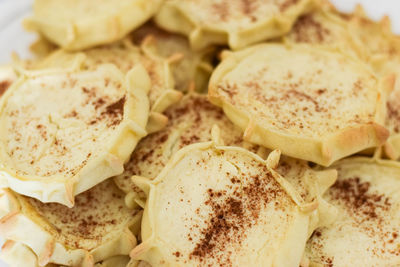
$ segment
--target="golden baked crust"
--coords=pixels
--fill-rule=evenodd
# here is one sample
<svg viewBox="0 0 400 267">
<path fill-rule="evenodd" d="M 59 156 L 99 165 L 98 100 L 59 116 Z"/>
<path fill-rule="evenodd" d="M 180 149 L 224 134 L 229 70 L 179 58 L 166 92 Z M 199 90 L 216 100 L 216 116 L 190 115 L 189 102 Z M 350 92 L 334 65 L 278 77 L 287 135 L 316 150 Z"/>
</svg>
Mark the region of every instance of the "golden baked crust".
<svg viewBox="0 0 400 267">
<path fill-rule="evenodd" d="M 131 180 L 131 176 L 141 176 L 153 179 L 160 173 L 173 155 L 180 149 L 188 145 L 199 142 L 204 142 L 211 139 L 211 130 L 214 125 L 218 126 L 221 132 L 222 141 L 227 145 L 244 147 L 254 152 L 258 151 L 259 147 L 243 141 L 241 130 L 231 123 L 220 108 L 213 105 L 207 100 L 207 96 L 193 93 L 187 95 L 177 104 L 168 109 L 165 113 L 168 119 L 168 123 L 166 127 L 160 131 L 144 138 L 138 145 L 131 157 L 130 161 L 126 163 L 124 172 L 114 178 L 116 183 L 119 188 L 128 194 L 127 199 L 127 205 L 132 205 L 131 201 L 143 198 L 141 191 Z"/>
<path fill-rule="evenodd" d="M 208 82 L 210 76 L 213 70 L 213 66 L 211 64 L 212 56 L 215 49 L 204 49 L 200 51 L 195 51 L 191 49 L 188 39 L 182 35 L 170 33 L 159 28 L 152 23 L 147 23 L 131 34 L 131 37 L 135 44 L 140 45 L 146 49 L 150 49 L 164 58 L 168 58 L 173 62 L 172 66 L 172 70 L 177 90 L 185 92 L 192 90 L 203 92 L 207 90 Z"/>
<path fill-rule="evenodd" d="M 211 78 L 208 94 L 211 102 L 222 107 L 229 118 L 245 131 L 244 136 L 245 140 L 273 149 L 278 147 L 286 155 L 315 162 L 322 165 L 329 165 L 336 160 L 370 147 L 375 147 L 385 143 L 389 132 L 383 127 L 385 112 L 385 99 L 393 87 L 394 77 L 390 76 L 378 81 L 372 71 L 363 63 L 327 48 L 305 45 L 262 44 L 234 53 L 226 54 L 222 62 L 216 69 Z"/>
<path fill-rule="evenodd" d="M 122 173 L 124 163 L 129 157 L 140 138 L 147 134 L 145 130 L 149 109 L 147 93 L 150 87 L 149 77 L 142 66 L 137 64 L 126 76 L 113 65 L 103 65 L 92 71 L 61 72 L 36 75 L 30 77 L 22 76 L 1 99 L 0 116 L 0 157 L 1 161 L 0 174 L 0 187 L 9 187 L 19 193 L 33 197 L 45 202 L 58 202 L 72 207 L 74 203 L 74 196 L 115 175 Z"/>
<path fill-rule="evenodd" d="M 308 10 L 312 4 L 312 0 L 268 0 L 246 1 L 239 0 L 231 1 L 224 0 L 216 2 L 212 0 L 205 0 L 201 1 L 191 0 L 187 1 L 177 0 L 166 0 L 162 6 L 160 11 L 155 15 L 155 22 L 161 27 L 171 31 L 181 33 L 188 36 L 191 44 L 194 49 L 201 49 L 212 44 L 227 44 L 233 49 L 239 49 L 258 42 L 280 36 L 288 32 L 292 26 L 297 17 Z"/>
<path fill-rule="evenodd" d="M 305 243 L 309 235 L 319 222 L 318 200 L 325 189 L 318 188 L 318 174 L 314 172 L 296 179 L 302 180 L 308 177 L 316 190 L 312 194 L 312 203 L 305 200 L 289 182 L 280 176 L 276 170 L 279 159 L 279 151 L 272 152 L 266 161 L 245 149 L 236 147 L 217 146 L 219 138 L 214 129 L 213 137 L 215 141 L 190 145 L 177 152 L 155 180 L 136 178 L 135 183 L 145 191 L 148 196 L 144 212 L 141 235 L 143 242 L 130 253 L 133 259 L 146 261 L 155 266 L 187 265 L 186 266 L 210 265 L 223 266 L 227 265 L 238 266 L 262 265 L 285 266 L 299 266 Z M 336 180 L 336 171 L 331 171 L 322 175 L 331 184 Z M 308 184 L 304 180 L 300 184 Z"/>
<path fill-rule="evenodd" d="M 317 229 L 307 244 L 306 254 L 309 258 L 312 266 L 398 266 L 400 262 L 400 199 L 399 195 L 400 185 L 400 163 L 392 161 L 375 160 L 368 158 L 349 158 L 341 161 L 332 166 L 338 170 L 338 180 L 323 197 L 338 209 L 338 218 L 330 225 Z"/>
<path fill-rule="evenodd" d="M 70 266 L 91 266 L 95 263 L 109 258 L 116 255 L 127 255 L 136 245 L 135 235 L 140 222 L 141 214 L 138 210 L 128 209 L 124 204 L 124 193 L 119 190 L 112 180 L 108 180 L 77 196 L 75 206 L 71 208 L 55 203 L 43 203 L 35 199 L 23 196 L 6 189 L 2 191 L 0 199 L 1 204 L 0 209 L 8 213 L 0 219 L 0 233 L 5 238 L 24 245 L 37 257 L 37 262 L 41 266 L 51 263 Z M 23 252 L 29 258 L 29 253 Z M 27 265 L 33 261 L 26 261 Z"/>
<path fill-rule="evenodd" d="M 98 45 L 107 44 L 121 39 L 132 30 L 138 27 L 153 15 L 158 9 L 162 1 L 160 0 L 123 0 L 117 1 L 107 0 L 97 1 L 61 0 L 57 1 L 45 0 L 35 0 L 33 7 L 34 14 L 30 19 L 26 21 L 26 27 L 39 32 L 51 41 L 68 50 L 79 50 L 84 49 Z"/>
</svg>

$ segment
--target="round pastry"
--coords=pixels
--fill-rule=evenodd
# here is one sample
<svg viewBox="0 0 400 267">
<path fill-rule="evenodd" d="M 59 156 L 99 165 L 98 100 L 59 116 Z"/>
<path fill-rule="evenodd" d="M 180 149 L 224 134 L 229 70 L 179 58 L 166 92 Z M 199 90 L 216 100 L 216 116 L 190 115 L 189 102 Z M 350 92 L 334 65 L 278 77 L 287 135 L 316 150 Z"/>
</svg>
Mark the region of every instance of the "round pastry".
<svg viewBox="0 0 400 267">
<path fill-rule="evenodd" d="M 35 0 L 33 7 L 33 16 L 26 21 L 26 27 L 37 31 L 44 35 L 46 38 L 67 50 L 80 50 L 98 45 L 110 43 L 121 39 L 130 32 L 141 25 L 157 11 L 162 1 L 160 0 L 121 0 L 116 2 L 111 0 L 92 1 L 66 0 L 60 0 L 56 1 L 48 0 Z"/>
<path fill-rule="evenodd" d="M 96 263 L 117 255 L 127 255 L 137 244 L 134 234 L 137 234 L 140 225 L 141 213 L 137 210 L 127 208 L 124 204 L 124 193 L 119 190 L 112 180 L 108 180 L 77 196 L 75 206 L 71 208 L 55 203 L 43 203 L 35 199 L 23 196 L 8 190 L 3 190 L 0 199 L 0 210 L 8 213 L 0 219 L 0 236 L 13 241 L 6 243 L 6 249 L 3 253 L 5 258 L 12 260 L 21 260 L 14 255 L 18 255 L 23 259 L 24 264 L 37 264 L 41 266 L 51 263 L 67 266 L 92 266 Z"/>
<path fill-rule="evenodd" d="M 124 162 L 129 158 L 139 139 L 146 135 L 145 127 L 148 119 L 149 107 L 147 94 L 150 88 L 150 80 L 145 69 L 141 65 L 137 65 L 126 76 L 113 65 L 101 65 L 96 70 L 71 72 L 63 71 L 20 78 L 2 98 L 0 106 L 0 160 L 0 186 L 10 188 L 19 193 L 36 198 L 43 202 L 57 202 L 71 207 L 74 203 L 74 196 L 92 187 L 110 177 L 122 173 Z"/>
<path fill-rule="evenodd" d="M 204 48 L 212 44 L 217 44 L 228 45 L 233 49 L 239 49 L 264 40 L 281 36 L 288 32 L 299 15 L 305 13 L 312 5 L 312 0 L 257 0 L 249 1 L 235 0 L 231 1 L 223 0 L 216 1 L 212 0 L 168 0 L 163 3 L 160 10 L 155 17 L 155 22 L 161 27 L 167 30 L 187 35 L 193 48 L 197 50 Z"/>
<path fill-rule="evenodd" d="M 138 201 L 143 207 L 143 200 L 140 201 L 141 190 L 136 186 L 131 179 L 132 176 L 141 176 L 153 179 L 159 174 L 174 154 L 183 147 L 194 143 L 207 141 L 211 139 L 211 130 L 214 125 L 218 126 L 220 130 L 223 142 L 227 145 L 244 147 L 254 152 L 259 151 L 259 147 L 243 141 L 242 136 L 242 132 L 233 124 L 228 119 L 220 108 L 213 105 L 207 100 L 207 96 L 193 93 L 187 95 L 176 105 L 168 109 L 165 114 L 168 119 L 168 123 L 166 127 L 160 131 L 144 138 L 138 145 L 129 162 L 125 164 L 125 170 L 122 174 L 115 177 L 115 181 L 119 188 L 127 193 L 127 206 L 134 205 L 131 200 Z"/>
<path fill-rule="evenodd" d="M 362 62 L 327 48 L 305 45 L 262 44 L 234 53 L 226 54 L 222 62 L 212 74 L 208 94 L 211 102 L 222 107 L 229 118 L 244 131 L 244 139 L 271 149 L 281 149 L 283 154 L 317 163 L 326 166 L 339 159 L 367 148 L 381 146 L 388 138 L 388 131 L 383 127 L 385 114 L 385 99 L 393 87 L 394 77 L 390 75 L 384 79 L 378 80 L 368 66 Z"/>
<path fill-rule="evenodd" d="M 339 162 L 332 167 L 338 169 L 338 180 L 328 191 L 323 198 L 336 207 L 338 211 L 337 219 L 329 225 L 316 230 L 307 244 L 306 254 L 310 261 L 312 266 L 398 266 L 400 262 L 400 198 L 399 194 L 400 186 L 400 163 L 392 161 L 375 161 L 369 158 L 350 158 Z"/>
<path fill-rule="evenodd" d="M 200 265 L 231 266 L 299 266 L 307 239 L 319 222 L 318 200 L 324 190 L 316 190 L 311 202 L 306 201 L 292 185 L 275 171 L 279 160 L 279 151 L 272 152 L 266 161 L 250 151 L 237 147 L 218 146 L 215 141 L 190 145 L 177 152 L 155 180 L 136 177 L 135 183 L 144 190 L 147 196 L 141 231 L 142 243 L 131 252 L 131 258 L 138 260 L 143 260 L 154 266 L 168 266 L 175 265 L 196 266 Z M 304 179 L 313 179 L 318 180 L 316 175 L 295 176 L 303 184 L 308 184 Z M 329 178 L 331 184 L 336 180 L 336 172 L 330 172 L 330 174 L 325 173 L 324 178 Z M 219 140 L 218 136 L 214 135 L 214 140 Z"/>
</svg>

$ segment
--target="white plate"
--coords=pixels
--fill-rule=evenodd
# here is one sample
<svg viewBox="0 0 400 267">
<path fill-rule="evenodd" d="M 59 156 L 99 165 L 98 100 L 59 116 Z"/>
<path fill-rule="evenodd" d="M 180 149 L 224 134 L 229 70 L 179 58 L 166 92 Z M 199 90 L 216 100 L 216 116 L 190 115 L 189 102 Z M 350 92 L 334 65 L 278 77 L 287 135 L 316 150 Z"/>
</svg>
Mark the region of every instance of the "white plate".
<svg viewBox="0 0 400 267">
<path fill-rule="evenodd" d="M 28 47 L 35 39 L 35 35 L 24 31 L 21 25 L 22 20 L 30 14 L 31 10 L 32 0 L 0 0 L 0 64 L 9 62 L 11 53 L 16 51 L 21 57 L 26 58 L 30 56 Z M 375 20 L 379 20 L 382 16 L 387 15 L 391 18 L 393 30 L 400 35 L 400 1 L 396 0 L 331 0 L 340 10 L 350 12 L 357 3 L 361 3 L 364 7 L 368 15 Z M 0 260 L 0 267 L 7 267 L 7 265 Z M 4 242 L 0 237 L 0 244 Z"/>
</svg>

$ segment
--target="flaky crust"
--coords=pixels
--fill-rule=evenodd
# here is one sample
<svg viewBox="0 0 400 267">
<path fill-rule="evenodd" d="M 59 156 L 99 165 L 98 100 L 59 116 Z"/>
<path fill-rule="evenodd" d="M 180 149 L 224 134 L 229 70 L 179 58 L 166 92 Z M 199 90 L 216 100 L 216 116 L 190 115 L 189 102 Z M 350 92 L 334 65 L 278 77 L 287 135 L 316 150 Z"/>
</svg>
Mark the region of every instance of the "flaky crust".
<svg viewBox="0 0 400 267">
<path fill-rule="evenodd" d="M 121 222 L 116 218 L 108 218 L 110 222 L 116 219 L 117 224 L 113 225 L 113 231 L 105 233 L 102 237 L 105 241 L 100 242 L 97 246 L 87 242 L 74 246 L 68 245 L 63 242 L 56 227 L 52 222 L 39 213 L 44 210 L 36 210 L 27 197 L 21 196 L 9 190 L 5 189 L 1 191 L 0 202 L 0 209 L 4 215 L 0 220 L 0 232 L 1 236 L 11 241 L 7 241 L 5 251 L 3 251 L 3 255 L 11 260 L 19 260 L 12 256 L 19 252 L 23 256 L 24 263 L 42 266 L 52 263 L 70 266 L 94 266 L 95 263 L 117 255 L 127 255 L 137 244 L 136 238 L 132 231 L 136 231 L 141 218 L 141 213 L 133 210 L 128 212 L 125 210 L 123 216 L 129 216 L 128 221 L 125 217 Z M 107 203 L 103 203 L 95 208 L 101 211 L 107 216 Z M 79 232 L 70 236 L 64 236 L 63 238 L 70 241 L 79 238 Z M 123 206 L 123 198 L 118 199 L 113 195 L 112 197 Z M 82 226 L 77 224 L 83 222 L 75 221 L 76 229 Z M 107 186 L 116 186 L 110 184 L 111 182 L 106 180 Z M 110 194 L 114 194 L 114 189 L 110 188 Z M 99 224 L 94 227 L 104 227 Z M 94 222 L 98 219 L 94 217 Z"/>
<path fill-rule="evenodd" d="M 233 49 L 239 49 L 258 42 L 280 36 L 289 31 L 292 25 L 299 15 L 307 11 L 312 6 L 313 1 L 309 0 L 291 1 L 260 1 L 253 3 L 244 2 L 244 8 L 237 7 L 240 3 L 225 1 L 219 4 L 215 5 L 213 1 L 204 2 L 194 1 L 169 0 L 164 2 L 160 10 L 155 17 L 155 21 L 159 26 L 168 30 L 187 35 L 193 48 L 199 50 L 213 44 L 227 44 Z M 241 20 L 247 22 L 238 29 L 237 26 L 224 22 L 225 18 L 229 20 L 234 24 Z M 269 15 L 255 13 L 260 10 L 260 6 L 269 11 L 277 9 Z M 227 11 L 229 6 L 235 4 L 233 9 L 241 14 L 236 17 Z M 214 21 L 210 20 L 210 16 L 215 16 L 219 18 Z M 217 16 L 221 12 L 220 18 Z M 203 16 L 198 14 L 203 12 Z M 229 16 L 233 17 L 232 21 Z M 199 5 L 200 2 L 203 6 Z"/>
<path fill-rule="evenodd" d="M 367 89 L 372 99 L 372 95 L 376 95 L 374 107 L 372 111 L 373 115 L 372 122 L 355 124 L 338 129 L 331 133 L 311 138 L 305 135 L 299 134 L 294 134 L 282 132 L 270 124 L 264 123 L 260 123 L 260 118 L 254 118 L 254 114 L 250 113 L 251 107 L 246 108 L 231 103 L 231 101 L 221 94 L 222 90 L 219 87 L 225 76 L 233 70 L 244 60 L 249 56 L 258 52 L 263 53 L 271 47 L 278 47 L 281 45 L 267 44 L 252 47 L 236 53 L 225 53 L 224 59 L 214 72 L 211 78 L 208 95 L 211 102 L 223 108 L 226 115 L 237 125 L 243 129 L 245 140 L 262 145 L 268 148 L 280 148 L 284 154 L 295 157 L 315 162 L 322 165 L 327 166 L 339 159 L 367 148 L 381 145 L 385 142 L 389 135 L 388 130 L 383 127 L 386 110 L 384 104 L 388 95 L 393 88 L 395 80 L 394 76 L 390 75 L 383 79 L 373 87 Z M 338 52 L 320 47 L 315 47 L 304 45 L 294 45 L 287 49 L 299 49 L 299 53 L 315 49 L 315 51 L 325 51 L 334 55 Z M 356 61 L 369 74 L 374 77 L 363 63 Z M 377 92 L 375 86 L 380 87 Z M 257 88 L 264 89 L 262 86 Z"/>
<path fill-rule="evenodd" d="M 74 176 L 40 177 L 33 175 L 26 175 L 18 174 L 7 166 L 2 165 L 0 168 L 0 187 L 4 188 L 8 187 L 19 193 L 36 198 L 43 202 L 57 202 L 72 207 L 74 204 L 74 196 L 92 187 L 106 179 L 122 172 L 124 163 L 129 157 L 138 142 L 146 133 L 145 128 L 147 123 L 149 106 L 147 93 L 150 89 L 150 80 L 145 69 L 141 65 L 137 65 L 125 76 L 112 65 L 103 65 L 96 72 L 104 72 L 110 74 L 121 80 L 126 88 L 126 100 L 123 107 L 124 111 L 121 122 L 115 130 L 113 136 L 108 139 L 108 143 L 104 144 L 107 152 L 97 156 L 88 161 Z M 10 88 L 1 100 L 1 110 L 2 114 L 8 98 L 13 92 L 18 90 L 19 86 L 29 79 L 29 77 L 23 76 Z M 0 157 L 4 159 L 6 156 L 4 148 L 1 149 Z"/>
<path fill-rule="evenodd" d="M 55 2 L 46 0 L 37 0 L 34 5 L 34 13 L 33 17 L 26 21 L 26 28 L 38 31 L 52 41 L 67 50 L 80 50 L 98 45 L 110 43 L 123 38 L 127 33 L 141 25 L 157 11 L 162 1 L 160 0 L 131 0 L 119 1 L 118 5 L 112 1 L 93 1 L 89 3 L 78 1 L 59 1 Z M 93 5 L 91 9 L 96 11 L 89 20 L 86 13 L 87 5 Z"/>
<path fill-rule="evenodd" d="M 272 241 L 280 248 L 271 253 L 263 250 L 250 252 L 244 256 L 241 251 L 237 251 L 235 255 L 241 255 L 232 262 L 234 266 L 245 260 L 247 264 L 268 263 L 277 266 L 298 266 L 302 255 L 305 241 L 313 230 L 318 225 L 325 223 L 323 217 L 330 222 L 334 216 L 334 210 L 326 211 L 329 215 L 322 215 L 317 209 L 322 193 L 336 180 L 336 171 L 325 172 L 320 177 L 318 173 L 307 169 L 302 177 L 291 174 L 291 179 L 287 180 L 279 174 L 278 160 L 281 154 L 277 151 L 272 152 L 266 161 L 256 155 L 244 149 L 218 145 L 218 131 L 213 128 L 213 142 L 201 143 L 190 145 L 177 152 L 157 178 L 153 181 L 143 178 L 135 177 L 134 181 L 148 196 L 144 212 L 141 235 L 143 242 L 132 251 L 130 255 L 133 259 L 146 261 L 155 266 L 175 266 L 183 263 L 188 266 L 194 266 L 200 264 L 186 253 L 187 248 L 191 249 L 193 242 L 183 243 L 183 239 L 175 240 L 169 240 L 160 235 L 161 224 L 166 224 L 169 220 L 166 213 L 159 217 L 157 206 L 162 193 L 158 187 L 166 183 L 169 178 L 169 172 L 174 171 L 185 158 L 194 154 L 209 151 L 210 155 L 214 153 L 221 155 L 232 153 L 248 157 L 266 167 L 286 193 L 291 200 L 287 210 L 291 222 L 290 226 L 280 230 L 285 231 L 283 239 Z M 199 214 L 204 214 L 200 207 L 198 213 L 192 217 L 189 212 L 190 219 L 186 222 L 193 220 L 201 224 L 203 219 Z M 305 195 L 306 199 L 301 196 L 296 183 L 302 184 L 306 189 L 302 188 L 310 195 Z M 190 200 L 197 202 L 200 195 L 190 195 Z M 196 227 L 189 232 L 197 240 Z M 183 183 L 179 190 L 185 195 Z M 207 182 L 207 177 L 199 182 L 199 189 L 202 182 Z M 179 173 L 189 173 L 189 169 L 183 170 Z M 225 176 L 225 170 L 221 170 L 220 176 Z M 185 197 L 180 201 L 184 203 L 188 200 Z M 296 166 L 292 173 L 299 171 Z M 175 249 L 180 252 L 169 253 Z M 185 209 L 184 204 L 178 209 Z M 211 259 L 204 258 L 204 263 Z M 290 209 L 291 204 L 296 208 Z M 217 177 L 217 172 L 212 177 Z M 224 184 L 223 179 L 219 183 Z M 177 213 L 171 216 L 178 216 Z M 203 172 L 199 168 L 198 172 Z M 323 179 L 323 183 L 319 184 Z"/>
</svg>

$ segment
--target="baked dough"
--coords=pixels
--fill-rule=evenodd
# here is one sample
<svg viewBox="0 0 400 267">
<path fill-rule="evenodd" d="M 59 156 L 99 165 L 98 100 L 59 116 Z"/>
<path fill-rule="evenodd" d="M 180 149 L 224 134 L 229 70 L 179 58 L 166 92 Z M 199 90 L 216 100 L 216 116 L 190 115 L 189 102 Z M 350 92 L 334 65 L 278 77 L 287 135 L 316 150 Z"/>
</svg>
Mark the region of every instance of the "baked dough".
<svg viewBox="0 0 400 267">
<path fill-rule="evenodd" d="M 74 196 L 90 188 L 108 178 L 123 173 L 123 163 L 128 160 L 137 143 L 146 133 L 145 129 L 149 112 L 148 98 L 147 94 L 150 88 L 150 80 L 145 69 L 140 65 L 136 66 L 125 76 L 114 65 L 103 65 L 92 71 L 61 72 L 36 75 L 30 77 L 22 76 L 2 98 L 0 106 L 0 157 L 1 161 L 0 172 L 0 187 L 8 187 L 19 193 L 36 198 L 43 202 L 56 202 L 72 207 L 74 203 Z"/>
<path fill-rule="evenodd" d="M 213 142 L 199 143 L 187 146 L 176 153 L 156 179 L 152 180 L 137 177 L 134 181 L 148 196 L 143 216 L 141 233 L 142 241 L 130 254 L 133 259 L 146 261 L 153 266 L 175 266 L 182 265 L 189 266 L 210 265 L 227 266 L 299 266 L 304 249 L 305 243 L 313 229 L 317 224 L 314 219 L 318 220 L 318 195 L 313 195 L 313 202 L 307 202 L 292 185 L 275 171 L 279 160 L 279 151 L 272 152 L 266 161 L 249 151 L 238 147 L 218 146 L 219 138 L 214 127 Z M 330 171 L 322 176 L 332 184 L 336 178 L 336 171 Z M 309 175 L 297 178 L 303 182 L 307 179 L 317 181 L 316 172 Z M 313 191 L 320 195 L 321 190 Z"/>
<path fill-rule="evenodd" d="M 211 130 L 213 125 L 217 125 L 220 129 L 223 142 L 227 145 L 244 147 L 254 152 L 258 151 L 259 147 L 243 141 L 242 136 L 242 132 L 236 126 L 231 123 L 220 108 L 213 105 L 207 100 L 207 96 L 193 93 L 187 95 L 176 105 L 167 110 L 165 114 L 168 118 L 168 125 L 162 130 L 146 137 L 140 142 L 131 157 L 130 161 L 125 165 L 125 169 L 123 173 L 115 177 L 115 181 L 119 188 L 128 194 L 126 199 L 128 206 L 133 205 L 132 201 L 138 201 L 143 207 L 143 195 L 140 189 L 132 182 L 131 178 L 133 175 L 147 177 L 153 179 L 159 174 L 170 159 L 178 150 L 193 143 L 204 142 L 211 139 Z"/>
<path fill-rule="evenodd" d="M 149 93 L 149 97 L 151 112 L 162 112 L 171 105 L 179 101 L 182 96 L 182 93 L 174 89 L 175 85 L 171 69 L 169 60 L 161 57 L 154 53 L 150 50 L 133 46 L 128 40 L 120 44 L 87 50 L 85 51 L 86 59 L 84 62 L 84 68 L 92 69 L 103 63 L 112 63 L 118 66 L 123 72 L 127 72 L 136 64 L 140 62 L 146 69 L 150 77 L 152 85 Z"/>
<path fill-rule="evenodd" d="M 25 73 L 39 73 L 44 70 L 48 72 L 48 69 L 56 70 L 61 69 L 78 69 L 91 70 L 95 69 L 102 64 L 113 64 L 119 68 L 122 72 L 127 73 L 137 64 L 141 63 L 147 71 L 150 77 L 152 85 L 149 94 L 150 105 L 153 112 L 162 112 L 170 105 L 180 100 L 182 93 L 174 90 L 175 84 L 173 77 L 169 60 L 157 55 L 154 51 L 141 47 L 134 46 L 129 40 L 125 40 L 109 45 L 85 50 L 80 52 L 69 52 L 60 49 L 55 51 L 48 56 L 41 60 L 30 62 L 19 60 L 15 63 L 20 68 L 20 72 Z"/>
<path fill-rule="evenodd" d="M 106 0 L 97 1 L 63 0 L 54 1 L 50 0 L 35 0 L 33 7 L 33 17 L 26 21 L 26 28 L 38 31 L 51 41 L 68 50 L 80 50 L 98 45 L 111 43 L 121 39 L 132 30 L 140 26 L 157 11 L 162 1 L 160 0 L 122 0 L 118 1 Z"/>
<path fill-rule="evenodd" d="M 353 34 L 359 38 L 368 54 L 368 62 L 372 65 L 374 69 L 381 77 L 393 73 L 396 75 L 396 83 L 393 91 L 388 97 L 386 105 L 387 109 L 387 113 L 385 125 L 390 131 L 390 136 L 384 147 L 385 155 L 391 159 L 396 160 L 400 158 L 400 115 L 398 111 L 399 107 L 400 93 L 400 39 L 392 33 L 390 21 L 388 17 L 383 17 L 381 21 L 377 22 L 368 19 L 360 6 L 353 13 L 347 17 L 347 23 Z"/>
<path fill-rule="evenodd" d="M 44 37 L 40 35 L 30 46 L 29 48 L 32 53 L 35 57 L 35 59 L 42 59 L 44 58 L 56 50 L 57 50 L 57 46 L 49 41 Z"/>
<path fill-rule="evenodd" d="M 9 240 L 7 240 L 3 245 L 0 252 L 0 259 L 7 263 L 9 267 L 17 267 L 21 266 L 28 267 L 39 267 L 36 255 L 25 245 L 21 243 Z M 51 265 L 47 267 L 52 267 Z"/>
<path fill-rule="evenodd" d="M 169 58 L 173 62 L 172 67 L 173 74 L 177 90 L 184 92 L 192 90 L 200 92 L 208 91 L 207 90 L 209 78 L 213 70 L 211 63 L 215 49 L 210 48 L 199 51 L 193 51 L 190 46 L 189 42 L 186 37 L 178 34 L 174 34 L 163 30 L 159 28 L 152 23 L 148 23 L 132 33 L 131 37 L 136 44 L 146 48 L 154 50 L 154 52 L 165 58 Z"/>
<path fill-rule="evenodd" d="M 37 257 L 31 249 L 25 245 L 21 243 L 9 240 L 7 240 L 2 247 L 0 253 L 0 258 L 11 267 L 18 267 L 22 266 L 27 267 L 40 267 Z M 93 265 L 93 263 L 87 263 L 87 265 L 82 267 L 136 267 L 138 263 L 130 264 L 130 256 L 117 255 L 101 261 Z M 59 265 L 50 263 L 45 265 L 47 267 L 62 267 Z"/>
<path fill-rule="evenodd" d="M 197 50 L 204 48 L 212 44 L 226 44 L 233 49 L 239 49 L 264 40 L 278 37 L 288 32 L 299 15 L 306 12 L 312 5 L 312 0 L 262 0 L 250 1 L 236 0 L 232 1 L 224 0 L 204 0 L 200 1 L 194 0 L 167 0 L 163 4 L 160 10 L 155 17 L 155 22 L 161 27 L 167 30 L 187 35 L 193 48 Z"/>
<path fill-rule="evenodd" d="M 8 88 L 12 85 L 17 78 L 17 75 L 11 65 L 2 65 L 4 66 L 0 66 L 0 97 L 5 93 Z"/>
<path fill-rule="evenodd" d="M 283 40 L 288 43 L 309 43 L 315 45 L 322 45 L 331 47 L 358 58 L 370 64 L 377 73 L 379 75 L 384 77 L 391 74 L 396 74 L 396 83 L 393 92 L 388 96 L 387 103 L 387 113 L 385 125 L 390 132 L 390 136 L 384 147 L 385 156 L 395 160 L 400 157 L 400 116 L 397 111 L 399 109 L 400 91 L 399 72 L 395 70 L 400 69 L 400 40 L 392 33 L 390 22 L 388 17 L 383 17 L 381 21 L 377 22 L 373 21 L 366 16 L 361 6 L 357 6 L 356 10 L 350 14 L 341 13 L 330 4 L 325 1 L 319 1 L 319 5 L 317 5 L 313 11 L 299 18 L 291 31 Z"/>
<path fill-rule="evenodd" d="M 301 16 L 296 22 L 291 30 L 283 39 L 284 42 L 289 43 L 303 43 L 321 46 L 325 46 L 339 50 L 343 53 L 347 53 L 351 56 L 364 60 L 368 57 L 367 53 L 360 39 L 349 28 L 348 22 L 347 18 L 343 18 L 344 14 L 337 11 L 330 5 L 324 5 L 325 1 L 318 1 L 316 2 L 322 2 L 317 5 L 308 13 Z"/>
<path fill-rule="evenodd" d="M 208 94 L 211 102 L 222 107 L 227 116 L 237 125 L 244 130 L 244 139 L 271 149 L 280 148 L 287 155 L 327 166 L 339 159 L 367 148 L 382 145 L 388 137 L 388 131 L 383 127 L 385 115 L 385 102 L 387 95 L 393 88 L 394 79 L 392 75 L 378 81 L 366 64 L 327 48 L 305 45 L 262 44 L 234 53 L 226 53 L 222 62 L 212 74 Z"/>
<path fill-rule="evenodd" d="M 132 265 L 128 265 L 130 261 L 130 257 L 129 256 L 125 256 L 119 255 L 120 256 L 115 256 L 108 259 L 102 261 L 102 262 L 95 264 L 95 267 L 135 267 Z"/>
<path fill-rule="evenodd" d="M 143 65 L 150 76 L 151 83 L 151 87 L 149 92 L 150 110 L 149 122 L 146 129 L 150 133 L 158 130 L 165 126 L 166 122 L 166 118 L 161 113 L 167 108 L 181 99 L 182 95 L 180 91 L 175 90 L 175 84 L 171 69 L 171 60 L 160 57 L 153 51 L 144 46 L 140 47 L 135 47 L 128 39 L 114 44 L 86 50 L 82 52 L 67 52 L 63 50 L 58 50 L 41 60 L 37 60 L 32 62 L 19 60 L 16 60 L 16 64 L 22 73 L 34 74 L 44 72 L 63 70 L 79 69 L 90 70 L 96 69 L 99 65 L 104 64 L 111 63 L 117 66 L 122 72 L 127 73 L 137 64 L 141 63 Z"/>
<path fill-rule="evenodd" d="M 391 266 L 400 266 L 400 194 L 400 163 L 392 161 L 377 161 L 367 158 L 350 158 L 339 162 L 332 167 L 338 169 L 338 180 L 323 197 L 338 209 L 338 218 L 329 226 L 317 229 L 307 244 L 307 255 L 311 262 L 311 266 Z"/>
<path fill-rule="evenodd" d="M 37 259 L 37 264 L 41 266 L 51 263 L 68 266 L 93 266 L 94 263 L 105 260 L 117 255 L 127 255 L 137 244 L 134 234 L 138 232 L 142 212 L 125 207 L 123 193 L 116 187 L 112 180 L 108 180 L 77 196 L 75 206 L 71 209 L 63 205 L 55 203 L 43 203 L 35 199 L 23 196 L 6 189 L 2 191 L 0 198 L 0 210 L 8 213 L 0 219 L 0 234 L 5 238 L 12 241 L 9 252 L 18 252 L 24 260 L 25 264 L 34 263 L 33 257 Z M 22 250 L 21 246 L 26 246 Z"/>
<path fill-rule="evenodd" d="M 400 158 L 400 86 L 396 86 L 394 91 L 390 94 L 387 103 L 387 113 L 385 126 L 389 129 L 390 133 L 390 137 L 389 138 L 384 146 L 384 152 L 390 159 L 397 160 Z M 399 61 L 400 64 L 400 58 Z"/>
</svg>

